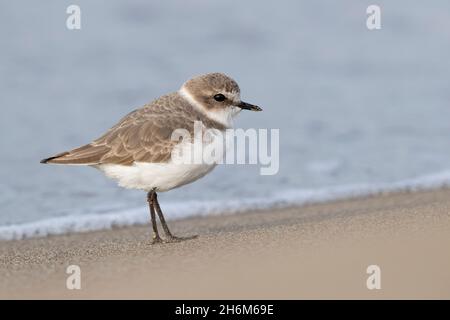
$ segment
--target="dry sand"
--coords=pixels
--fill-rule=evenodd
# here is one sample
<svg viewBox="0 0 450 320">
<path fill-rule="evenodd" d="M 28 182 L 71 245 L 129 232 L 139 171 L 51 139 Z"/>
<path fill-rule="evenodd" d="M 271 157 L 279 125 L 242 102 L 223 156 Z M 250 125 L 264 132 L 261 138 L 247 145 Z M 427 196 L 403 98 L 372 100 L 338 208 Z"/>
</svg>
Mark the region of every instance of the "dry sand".
<svg viewBox="0 0 450 320">
<path fill-rule="evenodd" d="M 150 226 L 131 227 L 107 231 L 7 242 L 0 242 L 0 298 L 176 298 L 232 298 L 236 299 L 247 298 L 301 299 L 308 298 L 361 298 L 365 299 L 392 298 L 450 298 L 450 189 L 433 191 L 391 194 L 310 206 L 189 219 L 170 222 L 174 233 L 180 235 L 200 234 L 198 239 L 172 244 L 150 245 Z M 66 266 L 73 264 L 81 266 L 81 290 L 66 290 Z M 381 269 L 381 290 L 368 290 L 366 286 L 368 265 L 378 265 Z"/>
</svg>

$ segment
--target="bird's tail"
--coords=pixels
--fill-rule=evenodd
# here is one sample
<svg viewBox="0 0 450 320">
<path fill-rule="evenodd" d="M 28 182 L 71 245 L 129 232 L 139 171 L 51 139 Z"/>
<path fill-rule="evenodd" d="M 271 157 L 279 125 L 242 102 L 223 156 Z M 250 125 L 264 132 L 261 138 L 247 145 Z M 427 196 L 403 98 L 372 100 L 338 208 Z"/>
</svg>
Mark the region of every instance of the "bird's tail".
<svg viewBox="0 0 450 320">
<path fill-rule="evenodd" d="M 70 151 L 63 152 L 51 157 L 41 160 L 40 163 L 47 164 L 56 164 L 79 165 L 95 165 L 100 163 L 103 156 L 110 151 L 110 148 L 103 145 L 95 145 L 89 144 L 84 146 L 74 149 Z"/>
</svg>

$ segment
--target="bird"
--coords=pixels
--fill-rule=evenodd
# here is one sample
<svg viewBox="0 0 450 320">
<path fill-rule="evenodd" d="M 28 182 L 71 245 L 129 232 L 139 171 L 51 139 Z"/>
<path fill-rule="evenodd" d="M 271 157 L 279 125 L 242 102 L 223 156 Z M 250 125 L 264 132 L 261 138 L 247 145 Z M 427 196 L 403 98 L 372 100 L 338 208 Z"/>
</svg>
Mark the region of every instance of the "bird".
<svg viewBox="0 0 450 320">
<path fill-rule="evenodd" d="M 199 163 L 187 164 L 174 161 L 172 152 L 183 143 L 171 138 L 174 130 L 181 129 L 193 134 L 195 123 L 202 123 L 202 129 L 213 129 L 222 132 L 233 128 L 233 120 L 241 110 L 262 111 L 261 107 L 241 101 L 240 89 L 236 81 L 223 73 L 209 73 L 194 77 L 184 82 L 179 90 L 162 96 L 129 113 L 99 138 L 86 145 L 48 157 L 39 162 L 46 164 L 73 165 L 94 167 L 117 182 L 119 186 L 129 189 L 145 190 L 149 209 L 152 227 L 152 244 L 177 242 L 196 238 L 198 236 L 179 237 L 172 234 L 165 219 L 157 198 L 157 193 L 169 191 L 200 179 L 213 170 L 217 163 Z M 157 214 L 165 235 L 164 240 L 159 234 L 156 216 Z"/>
</svg>

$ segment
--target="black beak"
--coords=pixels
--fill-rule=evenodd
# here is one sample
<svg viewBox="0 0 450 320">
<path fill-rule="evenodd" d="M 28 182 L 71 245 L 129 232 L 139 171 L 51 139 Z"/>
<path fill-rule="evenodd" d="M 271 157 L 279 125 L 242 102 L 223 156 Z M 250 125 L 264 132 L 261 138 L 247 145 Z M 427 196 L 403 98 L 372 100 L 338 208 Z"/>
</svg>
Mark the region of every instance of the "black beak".
<svg viewBox="0 0 450 320">
<path fill-rule="evenodd" d="M 236 106 L 242 109 L 244 109 L 254 111 L 261 111 L 263 110 L 259 107 L 255 105 L 253 105 L 242 101 Z"/>
</svg>

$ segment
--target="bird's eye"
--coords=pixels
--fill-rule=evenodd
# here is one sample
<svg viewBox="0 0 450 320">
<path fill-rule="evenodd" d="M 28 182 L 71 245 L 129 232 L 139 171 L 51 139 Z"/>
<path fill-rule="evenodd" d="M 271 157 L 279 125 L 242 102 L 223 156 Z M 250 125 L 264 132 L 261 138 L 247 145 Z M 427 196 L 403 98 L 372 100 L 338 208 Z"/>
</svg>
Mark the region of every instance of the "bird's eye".
<svg viewBox="0 0 450 320">
<path fill-rule="evenodd" d="M 216 94 L 215 96 L 214 94 L 214 99 L 217 101 L 221 102 L 225 100 L 226 99 L 224 95 L 222 94 Z"/>
</svg>

